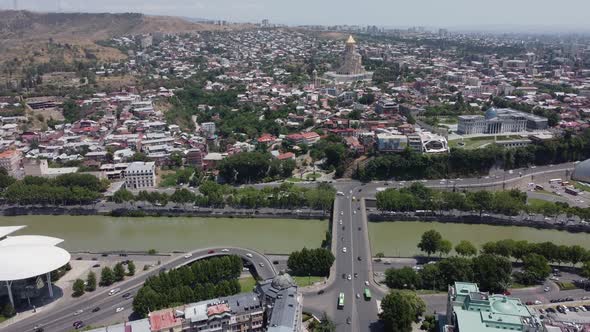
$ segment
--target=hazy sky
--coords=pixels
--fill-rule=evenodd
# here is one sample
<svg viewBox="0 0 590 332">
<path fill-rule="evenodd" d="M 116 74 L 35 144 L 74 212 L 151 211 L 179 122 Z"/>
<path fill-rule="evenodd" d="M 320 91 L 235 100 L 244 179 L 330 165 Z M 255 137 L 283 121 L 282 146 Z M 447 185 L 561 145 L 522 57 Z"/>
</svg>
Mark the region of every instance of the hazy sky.
<svg viewBox="0 0 590 332">
<path fill-rule="evenodd" d="M 517 26 L 546 26 L 579 27 L 590 29 L 590 0 L 496 0 L 492 1 L 472 0 L 288 0 L 104 0 L 18 0 L 19 8 L 43 11 L 55 11 L 61 1 L 61 8 L 65 11 L 112 12 L 140 12 L 148 14 L 167 15 L 255 22 L 267 17 L 272 22 L 291 24 L 349 24 L 391 26 L 404 26 L 455 27 L 500 26 L 504 25 Z M 1 8 L 12 8 L 13 0 L 0 0 Z"/>
</svg>

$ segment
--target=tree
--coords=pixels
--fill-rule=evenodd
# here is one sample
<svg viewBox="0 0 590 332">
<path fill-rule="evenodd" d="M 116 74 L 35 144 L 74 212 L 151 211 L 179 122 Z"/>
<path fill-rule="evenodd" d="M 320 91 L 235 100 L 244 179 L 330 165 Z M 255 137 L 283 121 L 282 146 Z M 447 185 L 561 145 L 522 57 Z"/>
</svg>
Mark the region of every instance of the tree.
<svg viewBox="0 0 590 332">
<path fill-rule="evenodd" d="M 473 259 L 472 263 L 474 276 L 474 281 L 479 284 L 479 287 L 483 290 L 496 293 L 503 292 L 509 285 L 511 278 L 512 267 L 510 262 L 507 258 L 489 254 L 483 254 Z"/>
<path fill-rule="evenodd" d="M 113 270 L 114 274 L 115 281 L 121 281 L 124 279 L 125 275 L 125 270 L 122 263 L 120 262 L 115 265 Z"/>
<path fill-rule="evenodd" d="M 548 263 L 547 259 L 539 254 L 531 253 L 523 258 L 523 270 L 520 275 L 520 281 L 525 284 L 529 285 L 534 284 L 540 282 L 549 276 L 551 272 L 551 268 Z"/>
<path fill-rule="evenodd" d="M 474 276 L 471 259 L 460 257 L 450 257 L 440 261 L 436 264 L 438 268 L 438 276 L 435 287 L 442 290 L 447 289 L 447 285 L 452 285 L 456 281 L 473 281 Z M 431 266 L 435 264 L 427 264 Z"/>
<path fill-rule="evenodd" d="M 133 276 L 135 274 L 136 268 L 136 267 L 133 261 L 129 260 L 127 265 L 128 273 L 129 276 Z"/>
<path fill-rule="evenodd" d="M 392 289 L 414 289 L 419 288 L 421 284 L 419 275 L 413 268 L 409 267 L 402 267 L 404 268 L 396 269 L 390 268 L 385 271 L 385 282 L 388 287 Z"/>
<path fill-rule="evenodd" d="M 455 249 L 456 253 L 462 256 L 473 256 L 477 255 L 477 250 L 475 246 L 469 241 L 465 240 L 461 240 L 455 247 Z"/>
<path fill-rule="evenodd" d="M 135 198 L 133 194 L 128 190 L 124 188 L 122 188 L 117 191 L 112 197 L 112 201 L 113 201 L 117 203 L 121 203 L 131 201 Z"/>
<path fill-rule="evenodd" d="M 97 281 L 96 274 L 92 271 L 91 270 L 88 274 L 87 279 L 86 291 L 90 291 L 91 292 L 95 290 L 97 285 Z"/>
<path fill-rule="evenodd" d="M 3 306 L 2 310 L 1 315 L 5 317 L 6 318 L 10 318 L 16 315 L 16 311 L 14 307 L 9 303 L 7 303 Z"/>
<path fill-rule="evenodd" d="M 291 253 L 288 258 L 287 265 L 294 275 L 299 276 L 307 276 L 311 275 L 316 276 L 327 276 L 333 263 L 335 258 L 331 251 L 324 248 L 309 249 L 304 248 L 300 251 L 296 251 Z"/>
<path fill-rule="evenodd" d="M 114 283 L 115 279 L 115 277 L 113 271 L 110 267 L 104 267 L 101 271 L 101 276 L 100 285 L 103 286 L 109 286 Z"/>
<path fill-rule="evenodd" d="M 426 307 L 424 302 L 414 292 L 406 291 L 394 290 L 384 297 L 381 303 L 382 312 L 379 314 L 379 318 L 384 321 L 385 329 L 386 331 L 399 332 L 410 332 L 412 329 L 412 323 L 424 312 Z"/>
<path fill-rule="evenodd" d="M 76 279 L 73 285 L 73 292 L 72 296 L 74 297 L 78 297 L 84 294 L 85 290 L 85 288 L 84 281 L 81 279 Z"/>
<path fill-rule="evenodd" d="M 441 258 L 443 256 L 441 255 L 446 255 L 451 251 L 453 247 L 451 242 L 449 240 L 443 239 L 442 239 L 439 244 L 438 250 L 437 250 L 440 254 Z"/>
<path fill-rule="evenodd" d="M 567 256 L 568 260 L 572 265 L 573 266 L 580 262 L 587 254 L 586 250 L 582 247 L 578 245 L 574 245 L 570 247 L 569 247 L 567 252 Z"/>
<path fill-rule="evenodd" d="M 313 329 L 313 332 L 335 332 L 336 330 L 336 325 L 328 318 L 326 313 L 324 313 L 319 323 L 317 323 Z"/>
<path fill-rule="evenodd" d="M 427 253 L 428 256 L 438 251 L 442 238 L 441 234 L 435 230 L 429 230 L 422 234 L 421 240 L 417 247 L 422 251 Z"/>
<path fill-rule="evenodd" d="M 588 261 L 583 262 L 580 272 L 580 275 L 586 278 L 590 278 L 590 260 Z"/>
</svg>

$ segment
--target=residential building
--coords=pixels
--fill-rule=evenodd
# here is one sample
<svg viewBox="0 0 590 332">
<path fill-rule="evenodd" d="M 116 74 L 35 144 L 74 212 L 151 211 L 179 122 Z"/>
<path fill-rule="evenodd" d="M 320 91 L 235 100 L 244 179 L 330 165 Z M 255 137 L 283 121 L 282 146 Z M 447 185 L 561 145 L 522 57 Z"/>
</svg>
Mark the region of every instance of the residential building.
<svg viewBox="0 0 590 332">
<path fill-rule="evenodd" d="M 209 138 L 213 138 L 215 134 L 216 128 L 216 126 L 214 122 L 206 122 L 201 124 L 201 131 L 205 137 Z"/>
<path fill-rule="evenodd" d="M 194 166 L 200 169 L 203 167 L 203 154 L 201 150 L 199 149 L 191 149 L 187 151 L 186 156 L 186 163 L 191 166 Z"/>
<path fill-rule="evenodd" d="M 476 284 L 464 282 L 454 282 L 456 283 L 448 288 L 447 321 L 443 331 L 448 332 L 469 332 L 476 331 L 480 332 L 493 331 L 504 331 L 508 330 L 530 332 L 540 332 L 545 331 L 541 320 L 525 305 L 517 298 L 513 298 L 498 294 L 492 295 L 486 292 L 481 292 Z"/>
<path fill-rule="evenodd" d="M 126 188 L 131 189 L 137 190 L 149 188 L 154 188 L 156 185 L 156 171 L 155 162 L 131 162 L 125 171 L 125 176 L 124 174 Z"/>
<path fill-rule="evenodd" d="M 400 152 L 405 150 L 408 145 L 408 139 L 406 135 L 401 135 L 385 133 L 380 133 L 376 135 L 377 137 L 377 147 L 378 151 L 383 152 Z"/>
<path fill-rule="evenodd" d="M 315 132 L 301 132 L 303 133 L 299 133 L 291 134 L 286 136 L 286 140 L 290 142 L 295 145 L 302 144 L 312 145 L 316 143 L 316 142 L 320 140 L 320 135 Z"/>
<path fill-rule="evenodd" d="M 17 178 L 21 178 L 21 172 L 20 170 L 22 158 L 22 152 L 18 150 L 7 150 L 0 153 L 0 168 L 5 169 L 10 176 Z"/>
</svg>

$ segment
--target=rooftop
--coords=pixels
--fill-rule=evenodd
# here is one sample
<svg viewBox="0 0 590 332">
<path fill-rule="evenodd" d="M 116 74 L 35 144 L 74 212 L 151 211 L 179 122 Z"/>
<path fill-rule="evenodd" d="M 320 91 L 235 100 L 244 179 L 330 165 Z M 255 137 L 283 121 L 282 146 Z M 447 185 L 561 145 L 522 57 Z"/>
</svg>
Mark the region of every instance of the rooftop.
<svg viewBox="0 0 590 332">
<path fill-rule="evenodd" d="M 30 245 L 21 244 L 17 245 L 0 246 L 0 266 L 3 266 L 0 270 L 0 281 L 5 281 L 20 280 L 38 276 L 55 270 L 67 264 L 70 260 L 71 256 L 67 251 L 61 248 L 50 245 Z"/>
</svg>

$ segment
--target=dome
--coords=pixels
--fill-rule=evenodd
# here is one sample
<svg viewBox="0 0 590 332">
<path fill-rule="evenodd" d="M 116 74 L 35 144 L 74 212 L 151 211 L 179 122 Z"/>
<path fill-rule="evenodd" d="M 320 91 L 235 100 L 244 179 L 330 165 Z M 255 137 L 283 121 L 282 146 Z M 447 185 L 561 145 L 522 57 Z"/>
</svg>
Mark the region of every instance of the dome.
<svg viewBox="0 0 590 332">
<path fill-rule="evenodd" d="M 280 290 L 289 288 L 296 285 L 293 279 L 289 274 L 285 273 L 281 273 L 278 275 L 273 279 L 271 284 L 273 288 L 280 289 Z"/>
<path fill-rule="evenodd" d="M 489 120 L 497 117 L 497 112 L 495 108 L 494 107 L 490 107 L 485 113 L 485 118 Z"/>
<path fill-rule="evenodd" d="M 349 35 L 348 40 L 347 38 L 346 44 L 355 44 L 356 42 L 352 35 Z"/>
<path fill-rule="evenodd" d="M 492 303 L 492 307 L 496 312 L 506 314 L 512 314 L 517 311 L 518 311 L 518 309 L 515 304 L 510 301 L 507 300 L 506 297 L 501 297 L 503 298 L 498 299 Z"/>
<path fill-rule="evenodd" d="M 572 179 L 578 181 L 589 183 L 590 183 L 590 159 L 587 159 L 587 160 L 577 163 L 572 174 Z"/>
</svg>

